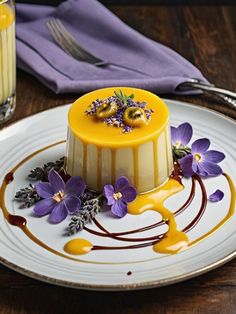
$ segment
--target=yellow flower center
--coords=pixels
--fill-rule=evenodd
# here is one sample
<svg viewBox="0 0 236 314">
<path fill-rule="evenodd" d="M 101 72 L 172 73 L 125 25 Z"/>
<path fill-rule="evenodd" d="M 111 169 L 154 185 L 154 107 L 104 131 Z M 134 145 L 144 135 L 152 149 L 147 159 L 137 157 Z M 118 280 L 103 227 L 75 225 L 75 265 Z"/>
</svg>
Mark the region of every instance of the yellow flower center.
<svg viewBox="0 0 236 314">
<path fill-rule="evenodd" d="M 122 199 L 122 194 L 119 192 L 115 193 L 114 192 L 113 196 L 116 201 L 120 199 L 121 197 Z"/>
<path fill-rule="evenodd" d="M 181 147 L 181 142 L 179 141 L 178 140 L 175 144 L 175 146 L 177 149 Z"/>
<path fill-rule="evenodd" d="M 194 153 L 194 158 L 198 163 L 200 161 L 202 157 L 201 156 L 201 155 L 197 153 L 195 155 Z"/>
<path fill-rule="evenodd" d="M 64 193 L 60 191 L 56 193 L 55 193 L 53 197 L 53 201 L 54 200 L 59 203 L 60 202 L 61 202 L 64 197 Z"/>
</svg>

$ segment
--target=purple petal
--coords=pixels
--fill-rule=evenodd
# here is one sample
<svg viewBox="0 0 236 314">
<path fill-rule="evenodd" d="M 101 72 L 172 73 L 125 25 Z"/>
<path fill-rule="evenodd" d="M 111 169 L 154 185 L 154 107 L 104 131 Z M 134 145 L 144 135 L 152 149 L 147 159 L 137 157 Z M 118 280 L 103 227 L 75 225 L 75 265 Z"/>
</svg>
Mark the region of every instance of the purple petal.
<svg viewBox="0 0 236 314">
<path fill-rule="evenodd" d="M 35 186 L 37 193 L 40 197 L 45 199 L 50 198 L 54 195 L 54 192 L 52 188 L 50 183 L 46 182 L 40 182 L 35 185 Z"/>
<path fill-rule="evenodd" d="M 35 204 L 34 209 L 33 209 L 35 214 L 40 217 L 46 215 L 50 213 L 56 205 L 55 201 L 51 198 L 47 198 L 40 201 Z"/>
<path fill-rule="evenodd" d="M 205 138 L 200 138 L 202 139 L 199 139 L 192 143 L 192 148 L 191 146 L 192 152 L 193 156 L 196 153 L 202 153 L 206 152 L 210 145 L 210 143 L 209 139 Z"/>
<path fill-rule="evenodd" d="M 185 177 L 190 177 L 194 174 L 193 165 L 194 167 L 193 162 L 193 155 L 189 154 L 190 155 L 187 155 L 180 159 L 179 162 L 181 168 Z"/>
<path fill-rule="evenodd" d="M 80 201 L 79 197 L 73 196 L 69 196 L 71 197 L 67 197 L 64 199 L 64 203 L 65 205 L 67 210 L 71 213 L 75 212 L 78 208 L 79 210 L 81 206 L 81 199 Z"/>
<path fill-rule="evenodd" d="M 218 189 L 215 191 L 215 192 L 210 195 L 208 199 L 209 199 L 209 201 L 213 202 L 217 202 L 222 200 L 224 196 L 224 195 L 223 191 L 222 191 Z"/>
<path fill-rule="evenodd" d="M 51 185 L 54 192 L 55 193 L 59 192 L 60 191 L 64 191 L 65 187 L 65 184 L 63 180 L 60 175 L 56 171 L 52 169 L 52 171 L 51 169 L 48 175 L 49 182 Z"/>
<path fill-rule="evenodd" d="M 197 162 L 193 163 L 196 165 L 193 167 L 194 172 L 200 175 L 201 176 L 207 176 L 208 174 L 205 169 L 202 165 L 202 162 Z"/>
<path fill-rule="evenodd" d="M 192 126 L 188 123 L 184 123 L 180 125 L 179 124 L 178 131 L 180 139 L 181 142 L 183 146 L 186 146 L 188 144 L 192 137 L 193 131 Z"/>
<path fill-rule="evenodd" d="M 121 199 L 117 201 L 112 205 L 111 210 L 113 214 L 121 218 L 125 216 L 126 215 L 128 211 L 127 204 Z"/>
<path fill-rule="evenodd" d="M 213 150 L 209 150 L 207 151 L 203 154 L 203 156 L 204 160 L 215 163 L 218 163 L 222 161 L 225 157 L 225 155 L 221 152 Z"/>
<path fill-rule="evenodd" d="M 178 140 L 178 128 L 171 126 L 171 141 L 174 146 Z"/>
<path fill-rule="evenodd" d="M 82 178 L 78 176 L 74 176 L 76 177 L 71 177 L 67 182 L 65 186 L 65 194 L 70 195 L 72 194 L 73 195 L 79 196 L 83 194 L 85 189 L 85 184 Z"/>
<path fill-rule="evenodd" d="M 111 185 L 105 185 L 104 188 L 104 194 L 107 199 L 107 204 L 110 205 L 114 204 L 115 200 L 113 194 L 114 196 L 115 190 L 114 192 L 114 187 Z"/>
<path fill-rule="evenodd" d="M 180 125 L 175 129 L 171 130 L 171 135 L 173 144 L 177 143 L 175 142 L 179 142 L 184 146 L 186 146 L 188 144 L 192 137 L 193 131 L 192 126 L 188 123 L 187 122 Z"/>
<path fill-rule="evenodd" d="M 137 190 L 133 187 L 131 186 L 127 188 L 122 191 L 122 199 L 126 202 L 128 203 L 134 201 L 137 195 Z"/>
<path fill-rule="evenodd" d="M 221 167 L 214 163 L 206 161 L 203 161 L 199 163 L 201 167 L 201 169 L 207 173 L 207 175 L 212 176 L 217 176 L 221 174 L 222 174 L 222 170 Z"/>
<path fill-rule="evenodd" d="M 56 204 L 49 217 L 49 221 L 52 223 L 59 223 L 67 217 L 68 213 L 68 212 L 64 203 L 65 202 L 60 202 Z"/>
<path fill-rule="evenodd" d="M 126 176 L 123 176 L 119 177 L 115 184 L 115 192 L 120 192 L 124 189 L 130 186 L 128 178 L 124 177 Z"/>
</svg>

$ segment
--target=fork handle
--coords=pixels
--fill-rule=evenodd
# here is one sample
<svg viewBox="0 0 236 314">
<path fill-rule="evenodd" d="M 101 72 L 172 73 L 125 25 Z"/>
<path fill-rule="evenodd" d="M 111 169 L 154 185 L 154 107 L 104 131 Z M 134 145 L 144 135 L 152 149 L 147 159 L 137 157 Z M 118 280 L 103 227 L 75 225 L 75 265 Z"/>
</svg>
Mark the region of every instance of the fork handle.
<svg viewBox="0 0 236 314">
<path fill-rule="evenodd" d="M 236 93 L 220 88 L 217 87 L 212 84 L 203 83 L 193 79 L 193 80 L 188 81 L 181 84 L 180 83 L 179 89 L 182 90 L 188 88 L 192 88 L 204 91 L 212 94 L 216 96 L 222 100 L 230 107 L 234 109 L 236 109 Z"/>
</svg>

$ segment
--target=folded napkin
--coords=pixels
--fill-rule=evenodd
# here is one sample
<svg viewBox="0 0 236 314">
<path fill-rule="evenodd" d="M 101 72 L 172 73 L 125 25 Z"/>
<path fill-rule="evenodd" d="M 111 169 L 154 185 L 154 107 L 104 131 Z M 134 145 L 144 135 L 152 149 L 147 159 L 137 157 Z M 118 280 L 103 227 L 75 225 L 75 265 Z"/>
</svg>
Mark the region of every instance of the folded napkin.
<svg viewBox="0 0 236 314">
<path fill-rule="evenodd" d="M 142 88 L 159 93 L 179 93 L 176 89 L 179 84 L 186 81 L 190 78 L 195 78 L 206 81 L 198 69 L 174 51 L 142 35 L 125 24 L 99 2 L 95 0 L 69 0 L 56 7 L 39 5 L 17 4 L 17 24 L 16 28 L 18 67 L 30 73 L 56 93 L 65 93 L 72 92 L 81 93 L 108 86 L 129 86 Z M 67 29 L 86 50 L 109 63 L 117 64 L 97 67 L 86 62 L 76 60 L 64 52 L 53 39 L 45 23 L 52 18 L 59 18 Z M 189 91 L 195 94 L 196 91 Z"/>
</svg>

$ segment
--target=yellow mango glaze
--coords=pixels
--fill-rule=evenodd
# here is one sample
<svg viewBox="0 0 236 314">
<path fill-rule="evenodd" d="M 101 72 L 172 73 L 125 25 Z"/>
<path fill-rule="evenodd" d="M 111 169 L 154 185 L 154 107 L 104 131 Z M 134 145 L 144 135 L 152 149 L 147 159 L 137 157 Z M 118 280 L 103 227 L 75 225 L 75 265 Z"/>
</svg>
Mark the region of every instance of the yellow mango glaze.
<svg viewBox="0 0 236 314">
<path fill-rule="evenodd" d="M 6 4 L 1 4 L 0 2 L 0 31 L 7 29 L 14 21 L 15 20 L 15 16 L 13 11 L 10 7 L 10 6 Z"/>
<path fill-rule="evenodd" d="M 76 136 L 86 143 L 92 143 L 102 147 L 115 147 L 113 148 L 128 146 L 134 146 L 142 143 L 152 138 L 160 133 L 163 128 L 167 125 L 169 116 L 169 111 L 167 107 L 159 97 L 148 91 L 134 88 L 122 87 L 112 87 L 93 91 L 79 98 L 71 107 L 69 113 L 69 126 Z M 85 115 L 85 112 L 90 104 L 98 98 L 105 99 L 114 95 L 114 91 L 119 91 L 120 89 L 127 95 L 134 93 L 134 101 L 146 101 L 149 109 L 153 109 L 155 112 L 152 116 L 150 123 L 146 126 L 134 129 L 132 132 L 123 134 L 120 129 L 112 126 L 110 127 L 105 124 L 95 117 Z"/>
<path fill-rule="evenodd" d="M 161 253 L 167 253 L 171 254 L 176 253 L 184 249 L 188 246 L 189 241 L 187 235 L 183 232 L 178 230 L 174 216 L 172 212 L 165 208 L 164 203 L 167 198 L 183 189 L 183 185 L 177 181 L 173 179 L 169 179 L 164 185 L 160 187 L 155 190 L 148 193 L 138 195 L 134 201 L 128 205 L 128 213 L 137 215 L 142 213 L 148 210 L 152 210 L 156 211 L 162 215 L 162 219 L 168 223 L 168 230 L 166 234 L 161 241 L 153 245 L 153 251 Z"/>
<path fill-rule="evenodd" d="M 70 109 L 68 119 L 68 132 L 66 156 L 66 170 L 71 176 L 79 175 L 83 177 L 89 187 L 98 190 L 100 190 L 104 184 L 114 183 L 117 178 L 123 175 L 129 178 L 130 182 L 137 188 L 138 192 L 144 192 L 152 190 L 165 182 L 171 173 L 173 168 L 173 163 L 170 139 L 169 120 L 169 110 L 163 101 L 157 96 L 150 92 L 140 89 L 125 87 L 112 87 L 98 90 L 88 93 L 77 100 Z M 120 128 L 112 126 L 108 126 L 95 116 L 86 115 L 85 112 L 95 99 L 105 99 L 114 95 L 114 91 L 118 91 L 121 90 L 127 95 L 134 94 L 134 101 L 145 101 L 148 109 L 154 110 L 150 120 L 147 124 L 134 128 L 132 132 L 127 133 L 123 133 Z"/>
</svg>

